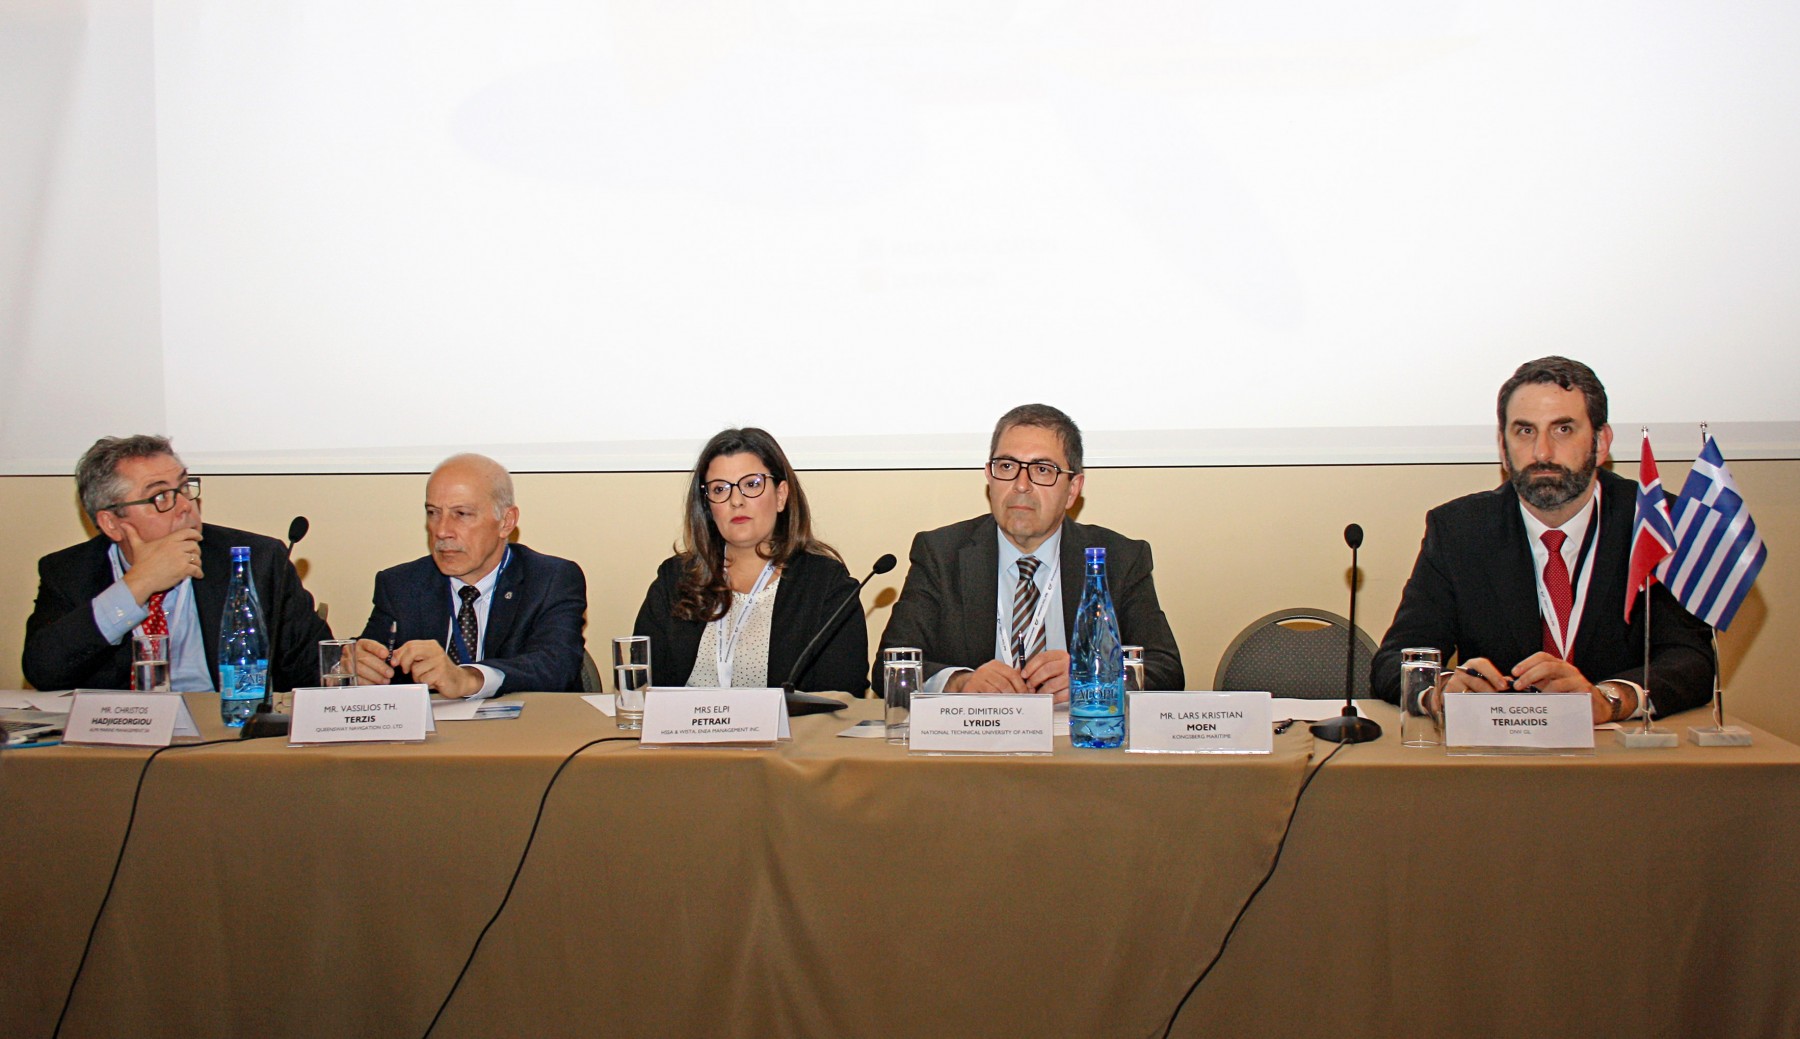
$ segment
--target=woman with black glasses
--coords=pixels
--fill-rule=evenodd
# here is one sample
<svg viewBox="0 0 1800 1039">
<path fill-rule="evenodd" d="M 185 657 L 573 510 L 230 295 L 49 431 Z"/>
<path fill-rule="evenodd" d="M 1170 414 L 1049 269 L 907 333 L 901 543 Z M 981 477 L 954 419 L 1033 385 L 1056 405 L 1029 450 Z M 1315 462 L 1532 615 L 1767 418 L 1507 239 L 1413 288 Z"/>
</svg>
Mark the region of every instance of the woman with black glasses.
<svg viewBox="0 0 1800 1039">
<path fill-rule="evenodd" d="M 766 431 L 753 427 L 721 431 L 703 447 L 686 493 L 683 530 L 676 555 L 663 562 L 636 619 L 634 633 L 651 637 L 652 684 L 659 686 L 772 688 L 785 681 L 805 646 L 846 597 L 857 594 L 857 585 L 833 548 L 814 538 L 807 499 L 779 444 Z M 812 664 L 795 679 L 799 690 L 864 693 L 868 686 L 867 635 L 860 610 L 851 610 L 838 622 Z"/>
</svg>

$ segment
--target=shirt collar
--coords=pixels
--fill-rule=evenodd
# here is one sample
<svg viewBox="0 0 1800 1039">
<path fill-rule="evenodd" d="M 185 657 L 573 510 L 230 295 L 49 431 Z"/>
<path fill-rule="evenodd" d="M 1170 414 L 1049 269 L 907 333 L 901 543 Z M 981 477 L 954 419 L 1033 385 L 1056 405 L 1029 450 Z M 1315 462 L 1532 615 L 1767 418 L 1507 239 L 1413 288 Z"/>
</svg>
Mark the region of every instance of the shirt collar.
<svg viewBox="0 0 1800 1039">
<path fill-rule="evenodd" d="M 998 527 L 996 533 L 999 543 L 999 571 L 1010 578 L 1017 579 L 1017 561 L 1028 554 L 1041 561 L 1034 580 L 1041 585 L 1047 580 L 1049 572 L 1058 568 L 1062 528 L 1061 524 L 1031 553 L 1022 552 Z"/>
<path fill-rule="evenodd" d="M 1519 508 L 1524 520 L 1529 538 L 1534 545 L 1541 544 L 1541 535 L 1551 529 L 1562 530 L 1567 536 L 1566 545 L 1579 546 L 1585 537 L 1596 511 L 1601 492 L 1600 482 L 1596 478 L 1590 500 L 1572 517 L 1560 527 L 1552 528 L 1543 522 L 1528 509 L 1521 498 Z"/>
</svg>

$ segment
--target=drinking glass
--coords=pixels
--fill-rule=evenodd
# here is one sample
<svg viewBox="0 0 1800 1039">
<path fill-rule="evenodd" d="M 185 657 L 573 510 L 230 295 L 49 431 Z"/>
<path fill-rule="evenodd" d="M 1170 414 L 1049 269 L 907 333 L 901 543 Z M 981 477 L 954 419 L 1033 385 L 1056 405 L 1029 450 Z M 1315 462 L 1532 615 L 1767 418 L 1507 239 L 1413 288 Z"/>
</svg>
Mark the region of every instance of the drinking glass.
<svg viewBox="0 0 1800 1039">
<path fill-rule="evenodd" d="M 322 640 L 318 643 L 320 686 L 326 688 L 343 688 L 358 685 L 355 664 L 355 654 L 356 640 L 349 639 L 339 640 Z"/>
<path fill-rule="evenodd" d="M 883 690 L 885 713 L 885 730 L 887 742 L 891 744 L 907 744 L 909 736 L 910 702 L 913 695 L 923 687 L 923 662 L 915 659 L 898 659 L 888 660 L 884 658 L 883 671 Z"/>
<path fill-rule="evenodd" d="M 1132 645 L 1121 646 L 1124 672 L 1124 689 L 1126 693 L 1141 691 L 1145 691 L 1145 663 L 1143 659 L 1144 647 Z"/>
<path fill-rule="evenodd" d="M 1433 747 L 1443 744 L 1441 708 L 1437 713 L 1429 710 L 1424 697 L 1435 687 L 1442 669 L 1442 652 L 1435 647 L 1403 648 L 1401 666 L 1401 743 L 1408 747 Z"/>
<path fill-rule="evenodd" d="M 620 730 L 641 730 L 645 698 L 651 683 L 650 650 L 649 636 L 634 636 L 617 637 L 612 640 L 612 656 L 615 679 L 615 722 Z"/>
<path fill-rule="evenodd" d="M 133 636 L 133 689 L 143 692 L 155 692 L 166 693 L 171 691 L 169 654 L 168 649 L 169 635 L 138 634 Z"/>
</svg>

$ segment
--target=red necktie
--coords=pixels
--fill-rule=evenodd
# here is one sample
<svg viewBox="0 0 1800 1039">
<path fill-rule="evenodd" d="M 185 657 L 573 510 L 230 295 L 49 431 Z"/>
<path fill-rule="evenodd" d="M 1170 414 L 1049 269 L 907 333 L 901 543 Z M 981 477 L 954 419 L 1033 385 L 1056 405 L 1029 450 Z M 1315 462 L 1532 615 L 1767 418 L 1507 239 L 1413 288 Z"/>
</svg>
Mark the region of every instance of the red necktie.
<svg viewBox="0 0 1800 1039">
<path fill-rule="evenodd" d="M 1569 573 L 1561 551 L 1567 535 L 1559 530 L 1547 530 L 1540 537 L 1549 553 L 1543 574 L 1543 584 L 1557 616 L 1558 630 L 1566 641 L 1568 635 L 1568 623 L 1572 610 L 1574 599 Z M 1543 650 L 1561 657 L 1547 618 L 1545 622 Z"/>
<path fill-rule="evenodd" d="M 147 601 L 148 615 L 141 625 L 143 635 L 168 635 L 166 614 L 163 607 L 163 600 L 168 592 L 158 592 L 152 594 Z M 131 687 L 135 692 L 137 676 L 135 667 L 133 668 L 130 679 Z"/>
<path fill-rule="evenodd" d="M 152 594 L 147 601 L 148 615 L 142 624 L 143 634 L 152 635 L 168 635 L 167 619 L 163 606 L 163 602 L 167 592 L 158 592 Z"/>
</svg>

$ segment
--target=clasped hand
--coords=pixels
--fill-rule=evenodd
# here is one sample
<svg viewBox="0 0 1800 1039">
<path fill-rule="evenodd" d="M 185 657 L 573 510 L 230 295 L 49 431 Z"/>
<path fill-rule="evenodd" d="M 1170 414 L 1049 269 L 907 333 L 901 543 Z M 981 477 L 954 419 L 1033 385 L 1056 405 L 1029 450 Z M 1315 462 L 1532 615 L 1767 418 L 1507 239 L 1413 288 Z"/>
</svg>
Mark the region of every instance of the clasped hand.
<svg viewBox="0 0 1800 1039">
<path fill-rule="evenodd" d="M 432 640 L 413 640 L 400 645 L 390 654 L 383 644 L 364 638 L 357 642 L 356 667 L 359 684 L 375 685 L 390 684 L 397 671 L 405 670 L 414 680 L 449 698 L 465 698 L 480 691 L 484 679 L 479 671 L 456 664 L 449 656 L 441 644 Z"/>
<path fill-rule="evenodd" d="M 1069 674 L 1069 653 L 1061 650 L 1046 650 L 1030 658 L 1022 668 L 1015 668 L 998 660 L 991 660 L 972 671 L 956 673 L 946 684 L 946 691 L 964 693 L 1050 693 L 1056 703 L 1067 703 L 1070 697 Z"/>
</svg>

